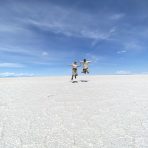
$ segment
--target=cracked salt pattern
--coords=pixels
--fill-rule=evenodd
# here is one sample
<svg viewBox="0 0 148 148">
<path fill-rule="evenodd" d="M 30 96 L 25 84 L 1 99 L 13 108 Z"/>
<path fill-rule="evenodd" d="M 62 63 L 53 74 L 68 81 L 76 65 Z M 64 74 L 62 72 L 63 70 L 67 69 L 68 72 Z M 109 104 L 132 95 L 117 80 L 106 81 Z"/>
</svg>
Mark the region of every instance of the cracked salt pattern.
<svg viewBox="0 0 148 148">
<path fill-rule="evenodd" d="M 88 77 L 89 81 L 86 82 L 70 83 L 69 77 L 18 78 L 0 79 L 0 148 L 148 148 L 148 76 L 144 75 L 138 76 L 92 76 Z"/>
</svg>

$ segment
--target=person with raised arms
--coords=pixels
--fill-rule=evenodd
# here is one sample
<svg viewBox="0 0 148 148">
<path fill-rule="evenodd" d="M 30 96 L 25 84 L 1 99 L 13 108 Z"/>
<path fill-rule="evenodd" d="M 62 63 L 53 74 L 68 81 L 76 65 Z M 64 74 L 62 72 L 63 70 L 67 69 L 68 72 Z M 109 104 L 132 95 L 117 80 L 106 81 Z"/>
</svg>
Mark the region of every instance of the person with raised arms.
<svg viewBox="0 0 148 148">
<path fill-rule="evenodd" d="M 82 73 L 87 74 L 89 74 L 89 69 L 88 71 L 89 67 L 89 63 L 92 61 L 88 61 L 85 59 L 82 61 L 79 62 L 83 65 L 81 66 L 83 66 Z"/>
<path fill-rule="evenodd" d="M 78 75 L 77 68 L 81 66 L 80 65 L 79 66 L 75 60 L 72 65 L 71 63 L 72 69 L 72 75 L 71 79 L 73 82 L 74 77 L 76 79 Z"/>
</svg>

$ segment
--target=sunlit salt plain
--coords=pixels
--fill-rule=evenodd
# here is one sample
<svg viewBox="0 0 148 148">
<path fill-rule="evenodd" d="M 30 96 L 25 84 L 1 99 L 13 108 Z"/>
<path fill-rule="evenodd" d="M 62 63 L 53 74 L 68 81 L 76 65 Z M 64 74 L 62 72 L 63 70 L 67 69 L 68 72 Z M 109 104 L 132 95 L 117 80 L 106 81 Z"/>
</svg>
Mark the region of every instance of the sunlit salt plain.
<svg viewBox="0 0 148 148">
<path fill-rule="evenodd" d="M 1 78 L 0 81 L 0 148 L 148 148 L 148 76 L 144 75 L 129 75 L 103 76 L 99 76 L 79 77 L 78 83 L 71 83 L 70 77 L 45 77 L 23 78 Z M 81 80 L 86 80 L 87 78 L 88 82 L 81 82 Z"/>
</svg>

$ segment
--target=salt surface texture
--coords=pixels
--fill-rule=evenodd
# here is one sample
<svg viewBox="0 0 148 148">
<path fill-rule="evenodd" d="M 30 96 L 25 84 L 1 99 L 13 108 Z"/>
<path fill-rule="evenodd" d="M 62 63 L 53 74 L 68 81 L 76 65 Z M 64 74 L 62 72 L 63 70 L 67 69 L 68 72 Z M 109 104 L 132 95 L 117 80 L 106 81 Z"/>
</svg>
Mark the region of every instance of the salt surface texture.
<svg viewBox="0 0 148 148">
<path fill-rule="evenodd" d="M 79 78 L 79 83 L 72 83 L 69 81 L 70 77 L 19 78 L 12 78 L 0 79 L 0 148 L 148 148 L 148 76 L 133 76 L 91 76 L 87 78 L 89 82 L 82 82 L 85 78 Z"/>
</svg>

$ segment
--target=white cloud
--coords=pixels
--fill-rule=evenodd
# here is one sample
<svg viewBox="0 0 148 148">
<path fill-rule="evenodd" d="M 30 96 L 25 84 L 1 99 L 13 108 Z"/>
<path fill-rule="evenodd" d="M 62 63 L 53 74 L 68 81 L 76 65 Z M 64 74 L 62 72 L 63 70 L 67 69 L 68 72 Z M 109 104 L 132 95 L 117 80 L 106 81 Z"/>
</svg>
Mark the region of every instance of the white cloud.
<svg viewBox="0 0 148 148">
<path fill-rule="evenodd" d="M 8 46 L 10 47 L 0 47 L 0 52 L 6 52 L 19 53 L 28 53 L 29 51 L 22 49 L 21 49 L 17 47 L 11 46 L 12 47 Z"/>
<path fill-rule="evenodd" d="M 16 33 L 14 32 L 18 31 L 22 29 L 17 27 L 18 26 L 6 25 L 0 24 L 0 32 L 3 33 Z M 12 28 L 13 28 L 13 29 L 12 30 Z"/>
<path fill-rule="evenodd" d="M 143 49 L 141 45 L 135 41 L 130 41 L 132 42 L 125 43 L 125 49 L 128 50 L 141 51 Z"/>
<path fill-rule="evenodd" d="M 80 37 L 88 38 L 98 40 L 102 39 L 100 40 L 105 40 L 109 38 L 110 36 L 110 32 L 106 32 L 91 30 L 82 30 L 79 35 L 80 35 Z"/>
<path fill-rule="evenodd" d="M 116 54 L 122 54 L 127 53 L 127 50 L 120 50 L 116 52 L 118 53 Z"/>
<path fill-rule="evenodd" d="M 22 64 L 16 63 L 0 63 L 0 67 L 3 68 L 21 68 L 26 67 Z"/>
<path fill-rule="evenodd" d="M 37 50 L 39 49 L 30 48 L 32 47 L 29 48 L 21 47 L 10 45 L 8 47 L 4 46 L 1 45 L 0 50 L 1 53 L 4 54 L 8 54 L 8 53 L 17 55 L 21 54 L 29 56 L 40 56 L 41 51 Z"/>
<path fill-rule="evenodd" d="M 114 14 L 109 18 L 113 20 L 118 20 L 124 17 L 126 15 L 124 13 L 120 13 L 118 14 Z"/>
<path fill-rule="evenodd" d="M 111 28 L 110 27 L 109 31 L 103 31 L 105 32 L 100 31 L 95 34 L 92 34 L 92 33 L 89 35 L 90 32 L 87 33 L 87 37 L 88 36 L 95 35 L 91 37 L 93 40 L 91 45 L 94 46 L 98 43 L 99 40 L 113 40 L 111 39 L 112 35 L 116 32 L 116 27 L 115 26 Z"/>
<path fill-rule="evenodd" d="M 1 56 L 5 57 L 6 56 L 10 56 L 14 59 L 15 56 L 17 60 L 22 61 L 23 59 L 26 60 L 22 62 L 29 63 L 27 62 L 31 63 L 36 60 L 38 61 L 42 60 L 42 57 L 49 57 L 51 61 L 52 60 L 55 60 L 56 58 L 55 59 L 55 54 L 53 50 L 54 49 L 50 49 L 48 48 L 49 52 L 50 50 L 50 56 L 48 52 L 44 51 L 42 51 L 42 49 L 35 48 L 31 47 L 26 48 L 24 47 L 21 48 L 13 46 L 8 46 L 10 47 L 0 47 L 0 52 Z M 10 63 L 2 62 L 4 63 L 0 63 L 0 67 L 25 67 L 25 65 L 16 63 Z M 62 51 L 61 51 L 59 51 L 60 54 L 60 58 L 63 53 Z M 25 59 L 30 59 L 28 60 Z"/>
<path fill-rule="evenodd" d="M 132 38 L 128 37 L 127 38 L 123 40 L 119 38 L 121 40 L 117 41 L 120 45 L 122 48 L 122 50 L 117 51 L 117 54 L 133 53 L 137 54 L 141 53 L 146 50 L 147 50 L 146 46 L 142 42 L 135 39 L 130 39 Z M 135 35 L 136 37 L 136 34 Z"/>
<path fill-rule="evenodd" d="M 86 24 L 86 28 L 83 27 L 83 24 L 80 23 L 79 25 L 77 24 L 76 26 L 70 22 L 68 23 L 70 24 L 61 21 L 59 22 L 50 22 L 50 21 L 46 23 L 41 21 L 40 22 L 38 21 L 33 20 L 29 22 L 43 30 L 48 31 L 55 32 L 53 33 L 60 34 L 64 34 L 66 36 L 71 37 L 86 38 L 98 40 L 102 39 L 104 40 L 108 39 L 111 35 L 112 34 L 116 31 L 114 30 L 116 29 L 112 28 L 105 30 L 101 29 L 99 30 L 96 28 L 89 28 L 88 24 Z M 107 31 L 108 30 L 110 31 Z"/>
<path fill-rule="evenodd" d="M 125 75 L 132 74 L 131 71 L 121 70 L 117 71 L 114 73 L 120 75 Z"/>
<path fill-rule="evenodd" d="M 18 77 L 30 77 L 35 75 L 32 73 L 16 73 L 15 76 Z"/>
<path fill-rule="evenodd" d="M 30 42 L 29 41 L 33 42 L 37 40 L 36 34 L 34 34 L 33 30 L 28 27 L 30 26 L 34 26 L 37 28 L 46 32 L 52 32 L 56 34 L 62 34 L 68 37 L 74 37 L 91 39 L 92 43 L 92 47 L 93 46 L 97 44 L 99 40 L 108 40 L 112 38 L 112 36 L 116 31 L 115 22 L 119 19 L 125 16 L 125 14 L 121 13 L 113 14 L 115 13 L 103 13 L 103 17 L 101 13 L 97 14 L 87 13 L 75 8 L 67 7 L 65 8 L 64 6 L 56 5 L 52 3 L 47 3 L 47 6 L 43 3 L 41 3 L 41 7 L 38 7 L 38 5 L 32 5 L 31 3 L 30 7 L 27 3 L 21 4 L 23 3 L 18 3 L 9 9 L 13 9 L 11 10 L 18 13 L 15 14 L 23 14 L 21 15 L 25 17 L 16 16 L 12 18 L 13 20 L 13 26 L 11 21 L 5 22 L 5 23 L 2 27 L 8 32 L 13 30 L 20 29 L 21 32 L 15 31 L 16 32 L 15 36 L 16 41 L 13 42 L 15 42 L 22 39 L 22 34 L 26 37 L 26 42 Z M 24 52 L 29 52 L 29 54 L 34 54 L 37 52 L 32 49 L 28 49 L 28 46 L 25 51 L 24 51 L 20 49 L 14 52 L 20 51 L 26 53 Z M 41 11 L 42 4 L 44 7 L 44 11 Z M 47 54 L 43 52 L 42 56 L 47 56 Z M 10 16 L 12 15 L 8 16 L 6 17 L 12 17 Z M 14 48 L 12 51 L 16 50 Z M 17 34 L 21 34 L 21 35 L 16 35 Z"/>
<path fill-rule="evenodd" d="M 35 75 L 31 73 L 21 73 L 7 72 L 2 72 L 4 73 L 0 73 L 0 77 L 30 77 Z"/>
<path fill-rule="evenodd" d="M 3 72 L 5 73 L 0 73 L 0 77 L 5 77 L 14 76 L 16 74 L 12 72 Z"/>
<path fill-rule="evenodd" d="M 89 13 L 84 13 L 83 11 L 71 8 L 65 8 L 61 6 L 57 6 L 50 4 L 52 5 L 48 5 L 48 9 L 45 8 L 44 13 L 38 13 L 40 12 L 37 8 L 36 10 L 36 14 L 38 14 L 38 18 L 37 15 L 33 15 L 35 17 L 29 17 L 24 20 L 24 23 L 33 25 L 41 29 L 41 30 L 54 32 L 56 34 L 62 34 L 69 37 L 69 36 L 85 38 L 96 39 L 108 39 L 111 35 L 111 34 L 115 32 L 115 28 L 113 28 L 115 20 L 111 20 L 110 18 L 111 16 L 117 19 L 117 18 L 121 17 L 120 18 L 124 16 L 124 14 L 105 14 L 105 12 L 103 17 L 102 18 L 102 14 L 97 14 L 97 15 Z M 32 14 L 34 14 L 34 10 L 33 12 L 32 9 L 29 12 Z M 99 18 L 101 18 L 101 21 L 99 21 Z M 49 12 L 50 9 L 50 14 Z M 110 23 L 105 23 L 108 22 Z"/>
<path fill-rule="evenodd" d="M 44 52 L 46 51 L 42 52 L 42 56 L 48 56 L 49 55 L 48 52 Z"/>
</svg>

